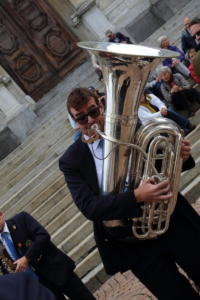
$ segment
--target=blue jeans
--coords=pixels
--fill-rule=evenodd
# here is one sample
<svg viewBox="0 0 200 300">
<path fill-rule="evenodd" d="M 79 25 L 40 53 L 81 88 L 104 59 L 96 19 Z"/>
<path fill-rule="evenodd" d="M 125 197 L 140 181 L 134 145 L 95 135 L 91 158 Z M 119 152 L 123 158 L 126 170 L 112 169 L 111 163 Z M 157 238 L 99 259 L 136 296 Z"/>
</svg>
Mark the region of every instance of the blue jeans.
<svg viewBox="0 0 200 300">
<path fill-rule="evenodd" d="M 183 129 L 185 133 L 188 133 L 189 132 L 191 128 L 191 124 L 190 124 L 189 120 L 180 114 L 176 112 L 171 109 L 168 109 L 168 113 L 166 117 L 174 121 Z"/>
</svg>

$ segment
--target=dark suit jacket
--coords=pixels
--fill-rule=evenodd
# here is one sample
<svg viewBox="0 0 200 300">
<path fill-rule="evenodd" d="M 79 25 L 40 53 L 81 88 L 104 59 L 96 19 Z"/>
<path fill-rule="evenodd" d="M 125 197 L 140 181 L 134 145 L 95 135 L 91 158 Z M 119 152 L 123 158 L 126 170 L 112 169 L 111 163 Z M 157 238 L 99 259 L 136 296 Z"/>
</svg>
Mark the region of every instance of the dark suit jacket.
<svg viewBox="0 0 200 300">
<path fill-rule="evenodd" d="M 181 36 L 181 46 L 185 54 L 188 50 L 192 48 L 196 49 L 197 52 L 199 50 L 199 46 L 195 41 L 195 40 L 187 29 L 184 29 Z"/>
<path fill-rule="evenodd" d="M 129 192 L 117 194 L 100 195 L 100 193 L 95 166 L 93 158 L 88 146 L 79 139 L 75 143 L 71 145 L 59 161 L 59 165 L 64 174 L 67 185 L 77 206 L 88 219 L 94 221 L 94 236 L 107 273 L 112 274 L 119 271 L 125 271 L 131 268 L 138 260 L 138 250 L 140 246 L 136 245 L 126 245 L 107 238 L 102 225 L 102 220 L 107 220 L 129 218 L 138 217 L 141 213 L 140 206 L 136 201 L 133 192 Z M 199 218 L 196 213 L 183 197 L 184 196 L 178 195 L 178 202 L 174 214 L 177 212 L 185 215 L 194 225 L 199 224 Z M 194 162 L 191 157 L 184 165 L 184 170 L 194 166 Z M 149 242 L 143 241 L 143 245 Z"/>
<path fill-rule="evenodd" d="M 55 300 L 55 298 L 51 291 L 50 291 L 41 285 L 37 279 L 31 275 L 26 273 L 18 273 L 14 274 L 11 274 L 3 276 L 0 276 L 0 299 L 5 300 Z"/>
<path fill-rule="evenodd" d="M 16 249 L 20 257 L 25 255 L 29 260 L 29 264 L 34 268 L 36 273 L 40 279 L 44 279 L 46 283 L 47 282 L 49 286 L 63 286 L 70 277 L 73 270 L 75 266 L 73 261 L 65 254 L 61 251 L 50 241 L 50 237 L 48 233 L 40 223 L 35 220 L 32 216 L 25 212 L 21 212 L 10 219 L 6 221 L 7 224 Z"/>
</svg>

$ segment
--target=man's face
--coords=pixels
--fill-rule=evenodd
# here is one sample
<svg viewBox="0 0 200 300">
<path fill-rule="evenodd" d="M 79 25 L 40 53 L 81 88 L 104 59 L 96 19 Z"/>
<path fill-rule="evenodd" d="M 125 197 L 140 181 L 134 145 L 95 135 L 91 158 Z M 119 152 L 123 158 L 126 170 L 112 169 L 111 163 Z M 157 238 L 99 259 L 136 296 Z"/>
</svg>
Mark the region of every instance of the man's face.
<svg viewBox="0 0 200 300">
<path fill-rule="evenodd" d="M 192 21 L 188 18 L 185 18 L 183 22 L 185 28 L 188 29 L 189 29 L 190 21 Z"/>
<path fill-rule="evenodd" d="M 169 45 L 170 44 L 168 39 L 164 39 L 161 44 L 161 48 L 167 48 Z"/>
<path fill-rule="evenodd" d="M 171 73 L 168 71 L 164 71 L 166 72 L 161 73 L 161 77 L 163 81 L 168 82 L 169 81 L 171 77 Z"/>
<path fill-rule="evenodd" d="M 200 23 L 196 24 L 195 24 L 191 26 L 190 27 L 190 31 L 192 35 L 196 40 L 199 44 L 200 42 Z"/>
<path fill-rule="evenodd" d="M 107 34 L 107 37 L 110 41 L 110 39 L 114 39 L 115 35 L 116 34 L 109 32 L 111 33 Z"/>
<path fill-rule="evenodd" d="M 196 51 L 195 49 L 192 49 L 188 55 L 188 56 L 191 61 L 194 60 L 195 57 L 197 52 Z"/>
<path fill-rule="evenodd" d="M 1 233 L 4 227 L 5 222 L 4 218 L 4 214 L 0 211 L 0 231 Z"/>
<path fill-rule="evenodd" d="M 102 105 L 100 104 L 98 105 L 93 97 L 90 97 L 87 103 L 87 104 L 84 105 L 78 110 L 71 108 L 71 113 L 73 117 L 77 124 L 77 127 L 81 129 L 83 133 L 87 134 L 87 129 L 90 129 L 92 125 L 97 124 L 99 125 L 100 130 L 103 130 L 104 126 L 104 118 L 103 114 L 102 114 L 104 110 Z M 83 125 L 83 121 L 84 119 L 84 123 Z"/>
</svg>

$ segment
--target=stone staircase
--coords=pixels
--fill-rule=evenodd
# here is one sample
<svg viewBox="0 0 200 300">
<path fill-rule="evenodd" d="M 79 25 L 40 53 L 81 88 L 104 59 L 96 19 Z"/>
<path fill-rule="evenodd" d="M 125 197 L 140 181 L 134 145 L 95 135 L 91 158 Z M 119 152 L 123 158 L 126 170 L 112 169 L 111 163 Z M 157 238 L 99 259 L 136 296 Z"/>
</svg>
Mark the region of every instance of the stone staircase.
<svg viewBox="0 0 200 300">
<path fill-rule="evenodd" d="M 92 224 L 81 214 L 72 201 L 71 195 L 66 187 L 62 173 L 58 170 L 58 158 L 72 141 L 72 131 L 69 124 L 64 124 L 64 120 L 56 118 L 54 122 L 51 120 L 33 133 L 26 141 L 6 158 L 2 162 L 0 168 L 0 209 L 3 210 L 8 218 L 17 213 L 23 210 L 28 212 L 44 225 L 51 235 L 54 243 L 76 261 L 76 272 L 88 286 L 91 290 L 95 290 L 107 277 L 104 271 L 93 237 L 92 228 Z M 199 195 L 199 186 L 200 140 L 199 142 L 200 125 L 198 125 L 194 131 L 190 134 L 190 138 L 193 143 L 192 152 L 197 164 L 196 168 L 189 172 L 185 172 L 182 177 L 182 191 L 192 202 L 196 200 Z M 193 123 L 198 123 L 200 118 L 200 111 L 198 111 L 193 119 Z"/>
<path fill-rule="evenodd" d="M 93 292 L 109 277 L 105 273 L 93 238 L 92 223 L 82 215 L 74 204 L 64 181 L 64 177 L 58 168 L 58 159 L 69 145 L 73 142 L 72 137 L 73 132 L 66 118 L 65 98 L 68 92 L 72 87 L 93 85 L 101 88 L 101 84 L 97 82 L 97 77 L 93 70 L 90 62 L 86 62 L 78 69 L 72 72 L 70 76 L 65 79 L 64 83 L 60 84 L 54 89 L 37 104 L 38 124 L 30 133 L 29 137 L 16 149 L 0 162 L 0 209 L 5 212 L 7 218 L 23 210 L 28 212 L 44 225 L 51 235 L 53 242 L 61 249 L 76 261 L 76 272 Z M 184 173 L 182 177 L 182 192 L 192 203 L 199 197 L 200 187 L 199 183 L 200 179 L 199 171 L 200 151 L 199 139 L 200 127 L 200 111 L 198 111 L 191 121 L 198 126 L 189 136 L 193 143 L 192 152 L 197 165 L 195 169 Z M 164 29 L 178 37 L 181 29 L 176 27 L 178 23 L 173 26 L 168 20 L 168 28 L 167 24 L 152 36 L 151 41 Z M 183 10 L 179 17 L 180 25 L 184 16 L 188 14 L 189 6 L 185 13 Z M 196 4 L 200 0 L 193 0 L 194 6 L 193 13 L 197 8 Z"/>
</svg>

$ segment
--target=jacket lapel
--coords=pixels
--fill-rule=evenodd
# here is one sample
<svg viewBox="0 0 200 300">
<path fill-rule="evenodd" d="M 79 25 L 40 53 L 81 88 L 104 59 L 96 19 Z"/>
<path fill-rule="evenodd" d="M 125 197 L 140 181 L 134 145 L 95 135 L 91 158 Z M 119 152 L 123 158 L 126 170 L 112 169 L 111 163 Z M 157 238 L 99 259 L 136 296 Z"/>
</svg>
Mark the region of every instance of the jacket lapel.
<svg viewBox="0 0 200 300">
<path fill-rule="evenodd" d="M 97 175 L 96 168 L 95 164 L 94 159 L 88 146 L 88 145 L 80 140 L 79 139 L 80 145 L 80 150 L 82 154 L 83 160 L 83 161 L 81 164 L 81 171 L 84 175 L 84 176 L 87 180 L 87 181 L 91 188 L 95 193 L 99 193 L 99 187 Z"/>
<path fill-rule="evenodd" d="M 10 219 L 6 221 L 6 223 L 10 232 L 10 234 L 12 238 L 15 248 L 19 256 L 22 256 L 23 255 L 20 250 L 20 248 L 22 245 L 21 240 L 21 236 L 19 230 L 17 230 L 17 226 L 15 222 L 13 221 L 15 220 Z"/>
</svg>

